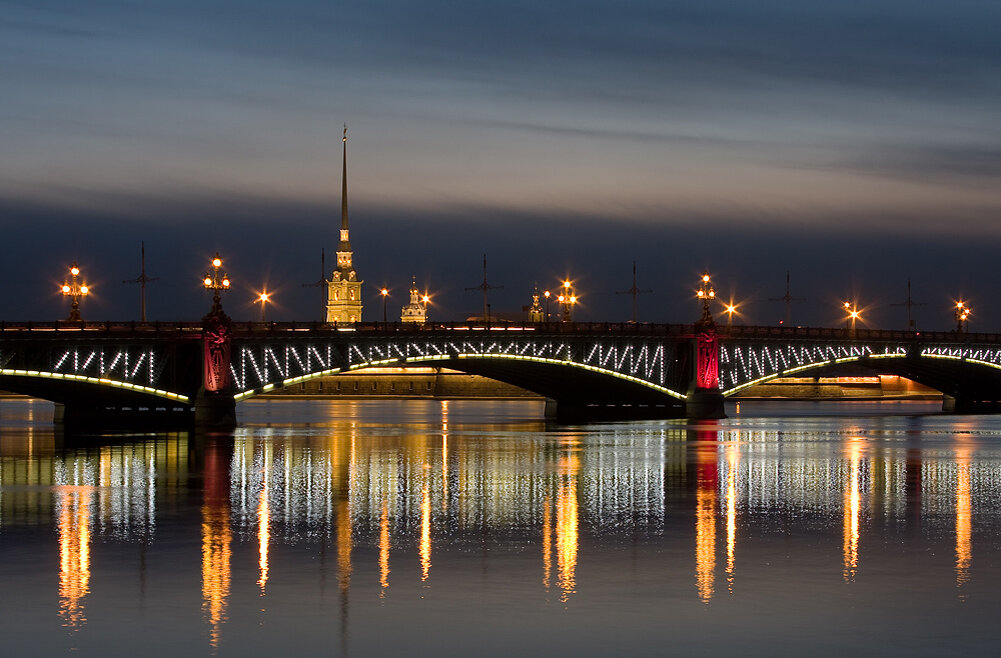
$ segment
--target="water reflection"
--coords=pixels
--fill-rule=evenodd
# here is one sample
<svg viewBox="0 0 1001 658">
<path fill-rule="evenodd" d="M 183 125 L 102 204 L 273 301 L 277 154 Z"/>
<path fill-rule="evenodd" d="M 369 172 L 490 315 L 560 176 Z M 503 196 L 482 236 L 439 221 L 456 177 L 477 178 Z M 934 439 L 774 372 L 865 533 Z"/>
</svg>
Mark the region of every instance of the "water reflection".
<svg viewBox="0 0 1001 658">
<path fill-rule="evenodd" d="M 92 484 L 62 485 L 56 489 L 60 555 L 59 586 L 60 616 L 65 626 L 78 627 L 86 621 L 83 598 L 89 593 L 90 575 L 91 509 L 94 493 Z"/>
<path fill-rule="evenodd" d="M 697 434 L 696 455 L 696 502 L 695 521 L 696 525 L 695 574 L 696 586 L 699 598 L 702 602 L 709 602 L 714 593 L 715 582 L 717 501 L 718 473 L 717 432 L 710 430 L 698 430 Z"/>
<path fill-rule="evenodd" d="M 561 591 L 561 602 L 566 603 L 571 595 L 576 591 L 576 571 L 579 542 L 578 531 L 579 516 L 578 507 L 578 475 L 580 468 L 579 457 L 574 450 L 563 457 L 560 464 L 560 473 L 556 499 L 556 508 L 555 539 L 557 558 L 557 581 Z M 569 448 L 575 450 L 577 446 L 575 444 Z"/>
<path fill-rule="evenodd" d="M 860 438 L 852 437 L 845 446 L 848 474 L 845 482 L 844 497 L 843 526 L 843 579 L 849 583 L 854 581 L 859 566 L 859 518 L 861 506 L 861 487 L 860 476 L 862 444 Z"/>
<path fill-rule="evenodd" d="M 231 575 L 232 541 L 228 484 L 229 466 L 225 453 L 225 446 L 213 442 L 205 447 L 205 478 L 203 498 L 201 531 L 202 545 L 202 610 L 210 629 L 209 633 L 210 645 L 214 648 L 218 648 L 221 636 L 221 626 L 226 620 L 226 611 L 231 585 Z"/>
<path fill-rule="evenodd" d="M 956 456 L 956 502 L 955 506 L 956 544 L 956 583 L 958 588 L 962 589 L 969 580 L 969 571 L 972 558 L 971 538 L 972 528 L 971 464 L 971 449 L 966 443 L 966 438 L 960 438 L 955 452 Z"/>
<path fill-rule="evenodd" d="M 260 468 L 261 486 L 257 511 L 259 558 L 259 569 L 260 575 L 258 582 L 262 597 L 266 592 L 266 586 L 269 574 L 270 515 L 269 496 L 270 469 Z M 264 463 L 271 463 L 272 444 L 264 445 Z"/>
<path fill-rule="evenodd" d="M 341 644 L 346 647 L 351 609 L 367 614 L 366 599 L 391 610 L 413 592 L 429 597 L 466 578 L 470 552 L 486 563 L 495 546 L 523 556 L 530 599 L 561 602 L 560 610 L 580 608 L 604 577 L 589 560 L 612 554 L 615 568 L 626 571 L 623 545 L 639 556 L 651 545 L 661 557 L 676 545 L 682 560 L 658 562 L 659 569 L 677 569 L 678 596 L 702 612 L 726 590 L 728 606 L 763 578 L 755 569 L 775 558 L 767 541 L 779 536 L 789 557 L 810 559 L 840 589 L 855 591 L 876 579 L 888 547 L 914 541 L 925 553 L 949 556 L 938 568 L 953 600 L 953 583 L 964 601 L 973 588 L 974 521 L 998 524 L 993 502 L 1001 498 L 998 461 L 982 458 L 983 441 L 966 434 L 917 441 L 907 428 L 848 425 L 829 431 L 759 428 L 742 416 L 742 425 L 658 423 L 547 431 L 457 423 L 453 410 L 441 404 L 439 421 L 399 426 L 346 422 L 307 430 L 297 426 L 242 427 L 231 437 L 154 436 L 132 444 L 61 446 L 37 431 L 4 436 L 0 444 L 0 532 L 42 525 L 58 540 L 58 616 L 49 601 L 48 613 L 73 630 L 95 625 L 95 570 L 117 544 L 155 545 L 163 531 L 163 509 L 175 533 L 201 549 L 201 619 L 192 615 L 213 650 L 231 642 L 242 596 L 267 597 L 269 612 L 292 583 L 286 575 L 304 569 L 306 583 L 322 581 L 325 555 L 336 555 Z M 192 491 L 196 493 L 195 521 L 175 527 Z M 316 547 L 321 559 L 294 561 L 290 551 Z M 176 569 L 199 571 L 196 547 L 189 564 L 177 563 Z M 197 599 L 196 574 L 188 590 Z"/>
<path fill-rule="evenodd" d="M 731 442 L 726 448 L 726 471 L 727 475 L 726 482 L 726 525 L 727 529 L 726 550 L 727 555 L 726 574 L 728 593 L 733 594 L 734 573 L 735 569 L 736 537 L 736 523 L 737 489 L 736 485 L 737 471 L 739 467 L 739 454 L 737 445 Z"/>
</svg>

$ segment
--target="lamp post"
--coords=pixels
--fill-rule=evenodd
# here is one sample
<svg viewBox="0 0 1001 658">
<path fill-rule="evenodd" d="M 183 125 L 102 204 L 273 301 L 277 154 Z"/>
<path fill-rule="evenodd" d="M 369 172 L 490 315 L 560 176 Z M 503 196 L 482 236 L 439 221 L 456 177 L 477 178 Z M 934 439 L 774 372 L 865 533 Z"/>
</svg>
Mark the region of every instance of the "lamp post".
<svg viewBox="0 0 1001 658">
<path fill-rule="evenodd" d="M 973 310 L 962 301 L 958 301 L 956 305 L 954 313 L 957 324 L 957 333 L 964 333 L 968 327 L 968 319 Z"/>
<path fill-rule="evenodd" d="M 271 295 L 265 291 L 260 293 L 256 301 L 261 304 L 260 321 L 265 323 L 266 319 L 266 304 L 271 300 Z"/>
<path fill-rule="evenodd" d="M 851 337 L 856 336 L 856 322 L 861 319 L 861 311 L 858 310 L 857 303 L 846 301 L 843 303 L 843 307 L 846 314 L 846 329 Z"/>
<path fill-rule="evenodd" d="M 89 294 L 89 286 L 84 282 L 77 281 L 80 274 L 80 269 L 75 261 L 70 269 L 71 277 L 69 281 L 64 283 L 61 288 L 62 295 L 72 297 L 71 309 L 70 314 L 67 320 L 73 322 L 82 322 L 82 317 L 79 310 L 79 303 L 81 298 Z"/>
<path fill-rule="evenodd" d="M 387 300 L 389 292 L 387 288 L 383 287 L 380 291 L 380 295 L 382 296 L 383 304 L 383 322 L 387 324 Z"/>
<path fill-rule="evenodd" d="M 430 296 L 426 293 L 421 297 L 422 308 L 425 324 L 427 321 L 427 308 L 430 300 Z"/>
<path fill-rule="evenodd" d="M 703 304 L 702 315 L 698 323 L 699 326 L 705 328 L 713 328 L 715 325 L 711 312 L 710 304 L 715 298 L 716 294 L 711 282 L 711 277 L 707 271 L 702 274 L 700 285 L 696 292 L 697 297 Z"/>
<path fill-rule="evenodd" d="M 211 263 L 212 269 L 206 272 L 203 281 L 204 288 L 213 290 L 213 304 L 211 312 L 212 315 L 222 314 L 222 310 L 220 294 L 220 290 L 229 290 L 231 284 L 230 280 L 225 272 L 220 272 L 222 264 L 222 260 L 217 252 Z M 262 315 L 263 313 L 263 304 L 262 306 Z"/>
<path fill-rule="evenodd" d="M 549 305 L 551 294 L 552 294 L 550 290 L 545 290 L 543 294 L 545 301 L 545 321 L 548 323 L 550 319 L 550 312 Z"/>
<path fill-rule="evenodd" d="M 572 288 L 572 284 L 570 280 L 564 280 L 561 289 L 561 293 L 558 297 L 558 301 L 562 307 L 562 322 L 568 323 L 572 321 L 573 306 L 577 303 L 577 298 Z"/>
<path fill-rule="evenodd" d="M 724 311 L 727 315 L 727 327 L 730 327 L 732 324 L 732 317 L 736 310 L 736 306 L 731 303 L 726 305 Z"/>
</svg>

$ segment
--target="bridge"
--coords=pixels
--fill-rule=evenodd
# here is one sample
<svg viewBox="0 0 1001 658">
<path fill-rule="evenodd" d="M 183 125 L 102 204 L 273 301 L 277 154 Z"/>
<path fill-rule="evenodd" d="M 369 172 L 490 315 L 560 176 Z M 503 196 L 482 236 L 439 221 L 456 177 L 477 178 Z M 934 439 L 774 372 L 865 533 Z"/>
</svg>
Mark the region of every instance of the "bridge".
<svg viewBox="0 0 1001 658">
<path fill-rule="evenodd" d="M 348 326 L 295 322 L 214 324 L 207 320 L 193 323 L 0 323 L 0 389 L 57 402 L 57 420 L 76 422 L 182 423 L 226 424 L 235 422 L 235 402 L 291 384 L 374 366 L 442 366 L 507 382 L 545 396 L 548 414 L 563 420 L 659 417 L 720 417 L 723 399 L 753 385 L 784 376 L 827 373 L 844 367 L 865 368 L 905 377 L 943 392 L 946 412 L 993 412 L 1001 409 L 1001 335 L 951 332 L 940 333 L 822 328 L 748 327 L 616 323 L 426 324 L 361 323 Z"/>
</svg>

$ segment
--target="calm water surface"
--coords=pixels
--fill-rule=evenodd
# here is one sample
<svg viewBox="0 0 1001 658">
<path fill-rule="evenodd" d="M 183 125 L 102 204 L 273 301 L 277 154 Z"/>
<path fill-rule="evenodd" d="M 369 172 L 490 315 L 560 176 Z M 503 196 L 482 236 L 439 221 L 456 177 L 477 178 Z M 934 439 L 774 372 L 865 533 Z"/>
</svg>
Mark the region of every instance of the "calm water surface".
<svg viewBox="0 0 1001 658">
<path fill-rule="evenodd" d="M 711 422 L 660 421 L 564 427 L 543 424 L 536 402 L 326 401 L 255 401 L 241 404 L 241 426 L 230 435 L 173 434 L 64 436 L 53 430 L 50 404 L 20 400 L 0 401 L 0 628 L 6 655 L 214 655 L 495 656 L 716 655 L 993 655 L 1001 636 L 1001 416 L 939 416 L 934 403 L 746 403 L 727 420 Z"/>
</svg>

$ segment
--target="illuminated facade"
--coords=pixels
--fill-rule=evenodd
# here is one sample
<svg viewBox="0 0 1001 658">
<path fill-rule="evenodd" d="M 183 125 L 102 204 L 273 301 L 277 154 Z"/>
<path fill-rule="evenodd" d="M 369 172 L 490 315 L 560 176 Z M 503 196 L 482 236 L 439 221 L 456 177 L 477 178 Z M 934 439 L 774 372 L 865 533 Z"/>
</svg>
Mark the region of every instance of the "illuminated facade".
<svg viewBox="0 0 1001 658">
<path fill-rule="evenodd" d="M 532 304 L 528 309 L 528 321 L 532 323 L 540 323 L 545 320 L 544 313 L 540 299 L 540 295 L 537 286 L 532 295 Z"/>
<path fill-rule="evenodd" d="M 410 298 L 409 304 L 401 308 L 401 322 L 408 323 L 424 324 L 427 319 L 427 294 L 422 297 L 416 285 L 416 281 L 414 276 L 409 292 Z"/>
<path fill-rule="evenodd" d="M 363 281 L 359 280 L 353 266 L 353 253 L 349 238 L 349 227 L 347 198 L 346 127 L 343 139 L 342 191 L 340 239 L 336 254 L 336 266 L 332 273 L 331 280 L 327 282 L 328 290 L 326 312 L 326 322 L 330 323 L 347 324 L 360 322 L 362 318 L 361 285 Z"/>
</svg>

